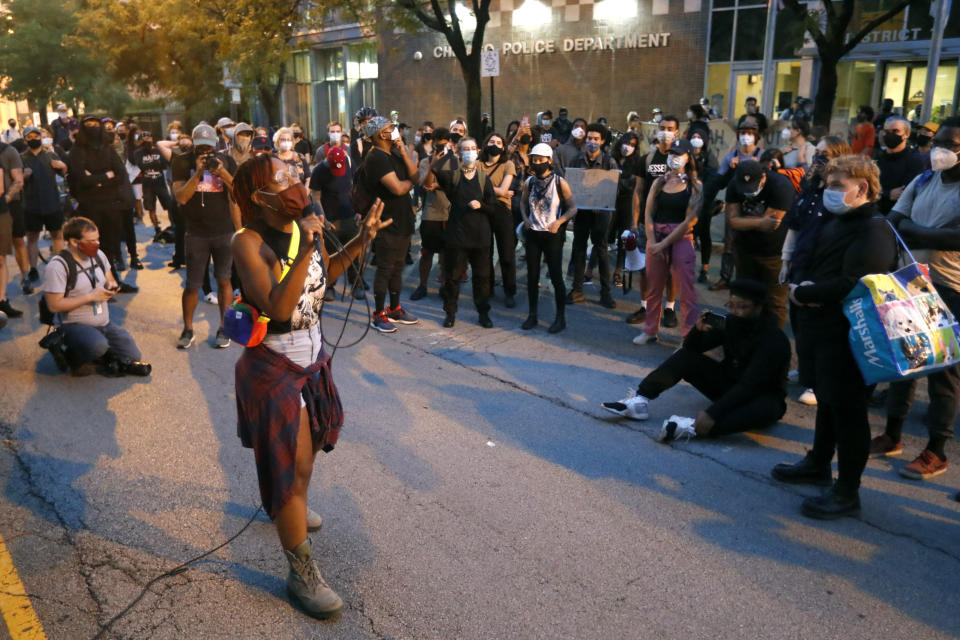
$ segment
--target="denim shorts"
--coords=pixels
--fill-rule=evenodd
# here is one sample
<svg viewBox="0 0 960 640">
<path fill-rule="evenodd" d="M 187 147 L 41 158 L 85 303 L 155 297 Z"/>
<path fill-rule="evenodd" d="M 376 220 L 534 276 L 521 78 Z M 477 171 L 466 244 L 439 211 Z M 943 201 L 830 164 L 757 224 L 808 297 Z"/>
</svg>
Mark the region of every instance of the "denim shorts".
<svg viewBox="0 0 960 640">
<path fill-rule="evenodd" d="M 265 346 L 275 352 L 283 355 L 296 364 L 305 368 L 312 366 L 320 356 L 323 344 L 319 324 L 316 324 L 307 329 L 294 330 L 287 333 L 273 334 L 267 334 L 262 343 Z M 301 406 L 305 408 L 306 404 L 301 396 Z"/>
</svg>

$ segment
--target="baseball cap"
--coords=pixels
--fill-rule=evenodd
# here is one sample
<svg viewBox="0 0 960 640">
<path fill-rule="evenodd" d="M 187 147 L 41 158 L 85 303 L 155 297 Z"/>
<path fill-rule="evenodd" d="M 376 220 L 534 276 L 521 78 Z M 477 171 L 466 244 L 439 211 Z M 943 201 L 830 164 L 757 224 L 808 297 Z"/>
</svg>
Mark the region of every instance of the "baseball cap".
<svg viewBox="0 0 960 640">
<path fill-rule="evenodd" d="M 934 133 L 937 133 L 940 125 L 937 123 L 931 121 L 926 123 L 922 125 L 922 128 L 926 129 Z"/>
<path fill-rule="evenodd" d="M 681 155 L 692 153 L 693 149 L 688 140 L 683 138 L 677 138 L 670 146 L 668 150 L 668 154 Z"/>
<path fill-rule="evenodd" d="M 216 131 L 208 124 L 199 124 L 192 130 L 191 137 L 195 146 L 207 145 L 206 146 L 216 147 L 218 141 Z"/>
<path fill-rule="evenodd" d="M 342 148 L 338 146 L 330 147 L 326 155 L 326 159 L 332 175 L 339 177 L 345 175 L 347 168 L 347 160 L 346 155 Z"/>
<path fill-rule="evenodd" d="M 253 134 L 254 130 L 249 124 L 243 122 L 239 122 L 234 126 L 233 135 L 234 140 L 240 133 L 247 132 Z"/>
<path fill-rule="evenodd" d="M 81 119 L 81 123 L 84 123 L 90 121 L 94 121 L 98 123 L 101 121 L 99 117 L 95 115 L 91 114 L 86 114 L 88 115 L 84 115 Z"/>
<path fill-rule="evenodd" d="M 394 125 L 392 121 L 385 117 L 377 115 L 371 118 L 368 121 L 364 126 L 364 130 L 363 132 L 366 137 L 371 138 L 388 125 Z"/>
<path fill-rule="evenodd" d="M 44 135 L 40 129 L 36 127 L 31 125 L 24 128 L 23 131 L 23 136 L 25 137 L 32 133 L 36 133 L 42 136 Z"/>
<path fill-rule="evenodd" d="M 61 103 L 56 106 L 56 111 L 66 111 L 68 110 L 65 104 Z"/>
<path fill-rule="evenodd" d="M 756 119 L 752 117 L 744 117 L 737 127 L 737 131 L 758 131 L 758 123 Z"/>
<path fill-rule="evenodd" d="M 272 149 L 272 143 L 269 137 L 265 136 L 255 136 L 252 140 L 251 145 L 253 150 L 268 150 Z"/>
<path fill-rule="evenodd" d="M 113 118 L 109 116 L 106 116 L 101 119 L 101 124 L 105 124 L 108 122 L 116 124 L 116 122 Z"/>
<path fill-rule="evenodd" d="M 755 160 L 749 159 L 740 161 L 737 167 L 735 175 L 735 179 L 738 189 L 741 194 L 753 193 L 757 190 L 757 186 L 760 182 L 764 174 L 764 170 L 760 163 Z"/>
<path fill-rule="evenodd" d="M 537 143 L 529 153 L 529 155 L 535 155 L 549 158 L 553 158 L 553 151 L 552 147 L 548 144 L 544 143 Z"/>
<path fill-rule="evenodd" d="M 217 129 L 222 129 L 227 126 L 234 125 L 232 119 L 228 117 L 222 117 L 218 120 L 216 125 Z"/>
</svg>

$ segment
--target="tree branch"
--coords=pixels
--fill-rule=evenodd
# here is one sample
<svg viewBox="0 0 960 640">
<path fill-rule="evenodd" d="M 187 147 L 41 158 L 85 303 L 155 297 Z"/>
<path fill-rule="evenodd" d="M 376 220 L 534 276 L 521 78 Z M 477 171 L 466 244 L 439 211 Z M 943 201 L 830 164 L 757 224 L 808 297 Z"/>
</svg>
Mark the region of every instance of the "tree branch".
<svg viewBox="0 0 960 640">
<path fill-rule="evenodd" d="M 797 0 L 782 0 L 784 5 L 795 14 L 803 21 L 805 28 L 819 48 L 829 46 L 824 34 L 820 27 L 819 17 L 819 13 L 808 11 L 805 4 L 803 5 Z"/>
<path fill-rule="evenodd" d="M 462 57 L 464 60 L 468 57 L 465 44 L 458 17 L 455 10 L 456 0 L 447 0 L 448 9 L 449 13 L 452 32 L 455 37 L 453 39 L 449 38 L 451 46 L 458 58 Z M 471 51 L 471 54 L 475 52 Z"/>
<path fill-rule="evenodd" d="M 841 57 L 847 54 L 854 48 L 871 32 L 878 26 L 890 19 L 902 11 L 910 4 L 911 0 L 902 0 L 899 4 L 882 15 L 872 20 L 858 32 L 846 43 L 842 49 Z"/>
<path fill-rule="evenodd" d="M 418 5 L 415 0 L 398 0 L 398 5 L 402 8 L 411 12 L 416 16 L 419 21 L 432 30 L 437 31 L 442 33 L 446 33 L 446 28 L 443 22 L 439 21 L 425 13 Z"/>
</svg>

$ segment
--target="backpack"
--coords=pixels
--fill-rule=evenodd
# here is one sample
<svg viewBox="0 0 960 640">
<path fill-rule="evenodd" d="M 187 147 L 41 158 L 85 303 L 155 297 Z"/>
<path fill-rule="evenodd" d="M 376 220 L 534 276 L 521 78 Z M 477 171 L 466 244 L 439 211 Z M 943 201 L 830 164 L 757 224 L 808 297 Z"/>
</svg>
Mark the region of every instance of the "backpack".
<svg viewBox="0 0 960 640">
<path fill-rule="evenodd" d="M 71 290 L 75 288 L 79 271 L 79 264 L 75 259 L 68 249 L 64 249 L 50 260 L 60 257 L 67 267 L 67 278 L 64 291 L 63 296 L 67 297 Z M 38 303 L 39 319 L 42 324 L 53 326 L 56 324 L 56 314 L 50 310 L 46 300 L 45 295 L 41 295 Z M 107 271 L 98 253 L 94 258 L 95 264 L 105 275 Z"/>
</svg>

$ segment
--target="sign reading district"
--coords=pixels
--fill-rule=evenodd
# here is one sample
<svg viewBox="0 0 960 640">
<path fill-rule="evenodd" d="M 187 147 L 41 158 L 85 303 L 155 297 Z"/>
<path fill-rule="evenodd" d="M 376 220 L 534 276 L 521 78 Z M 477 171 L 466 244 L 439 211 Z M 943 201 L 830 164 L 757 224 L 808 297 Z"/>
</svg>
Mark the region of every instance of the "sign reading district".
<svg viewBox="0 0 960 640">
<path fill-rule="evenodd" d="M 615 210 L 618 187 L 621 171 L 617 170 L 566 168 L 564 176 L 569 184 L 578 210 Z"/>
</svg>

